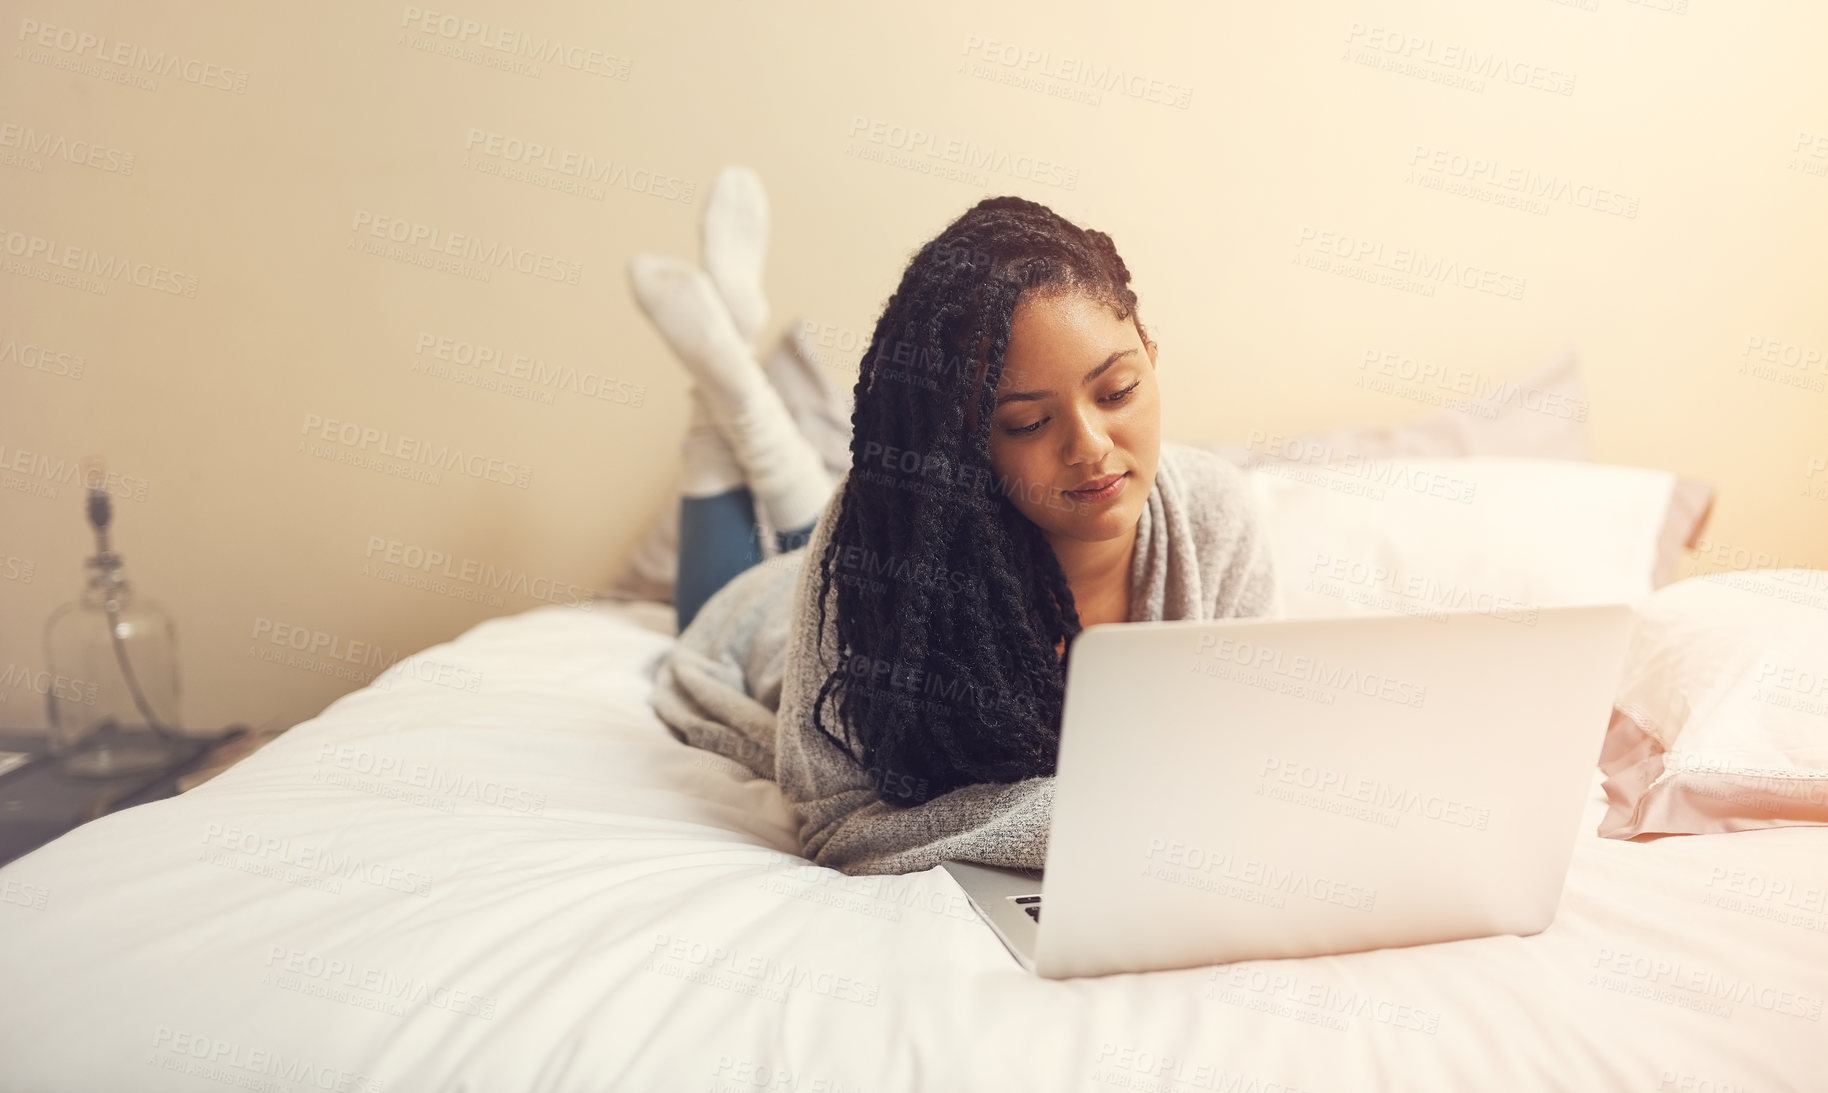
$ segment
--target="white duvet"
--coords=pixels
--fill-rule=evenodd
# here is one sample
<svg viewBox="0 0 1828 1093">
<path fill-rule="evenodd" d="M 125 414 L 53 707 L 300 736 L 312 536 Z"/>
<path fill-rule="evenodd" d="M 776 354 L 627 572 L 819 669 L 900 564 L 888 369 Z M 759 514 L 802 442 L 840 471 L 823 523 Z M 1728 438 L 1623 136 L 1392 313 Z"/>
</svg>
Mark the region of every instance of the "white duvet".
<svg viewBox="0 0 1828 1093">
<path fill-rule="evenodd" d="M 0 1088 L 7 1090 L 567 1090 L 1170 1090 L 1614 1090 L 1722 1093 L 1828 1089 L 1828 828 L 1791 828 L 1624 844 L 1592 835 L 1605 806 L 1596 784 L 1557 922 L 1545 933 L 1350 955 L 1067 981 L 1041 981 L 1021 972 L 945 873 L 854 879 L 798 860 L 791 820 L 774 785 L 672 739 L 645 703 L 653 666 L 672 639 L 639 623 L 665 614 L 598 604 L 593 612 L 553 606 L 488 621 L 298 726 L 230 771 L 184 796 L 105 817 L 0 870 Z"/>
</svg>

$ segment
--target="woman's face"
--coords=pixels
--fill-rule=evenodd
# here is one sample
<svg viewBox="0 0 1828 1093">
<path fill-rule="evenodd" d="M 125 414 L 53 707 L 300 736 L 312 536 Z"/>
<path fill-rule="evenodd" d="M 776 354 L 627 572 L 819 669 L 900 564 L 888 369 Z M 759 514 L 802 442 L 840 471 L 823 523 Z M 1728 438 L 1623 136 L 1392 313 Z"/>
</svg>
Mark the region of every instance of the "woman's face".
<svg viewBox="0 0 1828 1093">
<path fill-rule="evenodd" d="M 1135 324 L 1087 296 L 1075 294 L 1024 297 L 1015 312 L 991 426 L 990 463 L 998 483 L 1019 510 L 1052 538 L 1104 542 L 1134 529 L 1154 484 L 1160 452 L 1160 405 L 1153 348 L 1145 344 Z M 1078 492 L 1082 487 L 1115 474 L 1116 490 Z"/>
</svg>

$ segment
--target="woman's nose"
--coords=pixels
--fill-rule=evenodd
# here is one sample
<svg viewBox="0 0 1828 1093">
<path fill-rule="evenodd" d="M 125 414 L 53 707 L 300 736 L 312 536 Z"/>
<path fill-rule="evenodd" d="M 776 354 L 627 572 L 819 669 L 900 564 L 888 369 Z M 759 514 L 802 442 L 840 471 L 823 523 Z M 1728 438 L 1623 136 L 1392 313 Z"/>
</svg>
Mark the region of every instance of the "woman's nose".
<svg viewBox="0 0 1828 1093">
<path fill-rule="evenodd" d="M 1098 465 L 1114 446 L 1110 438 L 1107 426 L 1095 412 L 1076 414 L 1069 429 L 1064 456 L 1069 465 L 1085 464 Z"/>
</svg>

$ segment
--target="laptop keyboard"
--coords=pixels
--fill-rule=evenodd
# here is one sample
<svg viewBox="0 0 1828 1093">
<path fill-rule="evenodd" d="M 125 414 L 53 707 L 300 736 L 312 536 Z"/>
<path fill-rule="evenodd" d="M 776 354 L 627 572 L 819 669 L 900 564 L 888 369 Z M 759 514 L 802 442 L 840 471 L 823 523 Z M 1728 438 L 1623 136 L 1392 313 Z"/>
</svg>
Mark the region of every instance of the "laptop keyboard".
<svg viewBox="0 0 1828 1093">
<path fill-rule="evenodd" d="M 1040 918 L 1040 911 L 1041 897 L 1038 893 L 1034 895 L 1007 897 L 1015 903 L 1023 907 L 1027 914 L 1038 923 Z"/>
</svg>

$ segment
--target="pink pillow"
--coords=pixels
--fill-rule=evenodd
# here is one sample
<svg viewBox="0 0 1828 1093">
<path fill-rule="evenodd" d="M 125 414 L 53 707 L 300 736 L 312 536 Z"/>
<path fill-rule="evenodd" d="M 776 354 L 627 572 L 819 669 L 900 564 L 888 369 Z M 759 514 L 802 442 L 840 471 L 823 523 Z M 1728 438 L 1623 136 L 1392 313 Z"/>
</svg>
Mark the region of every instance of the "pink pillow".
<svg viewBox="0 0 1828 1093">
<path fill-rule="evenodd" d="M 1321 465 L 1351 456 L 1373 460 L 1498 456 L 1583 461 L 1587 459 L 1586 423 L 1589 409 L 1574 352 L 1569 348 L 1530 374 L 1511 380 L 1494 381 L 1470 370 L 1368 352 L 1361 362 L 1357 385 L 1426 404 L 1459 403 L 1458 407 L 1395 425 L 1364 426 L 1290 436 L 1256 433 L 1243 444 L 1196 444 L 1247 468 L 1266 462 L 1291 462 Z M 1649 582 L 1657 589 L 1676 579 L 1684 549 L 1693 549 L 1711 510 L 1714 489 L 1706 483 L 1677 476 L 1659 537 Z"/>
<path fill-rule="evenodd" d="M 1601 836 L 1624 839 L 1653 834 L 1703 834 L 1792 825 L 1828 825 L 1828 613 L 1820 605 L 1828 587 L 1828 571 L 1797 569 L 1728 573 L 1689 578 L 1653 593 L 1639 608 L 1640 617 L 1600 761 L 1611 806 L 1598 831 Z"/>
</svg>

